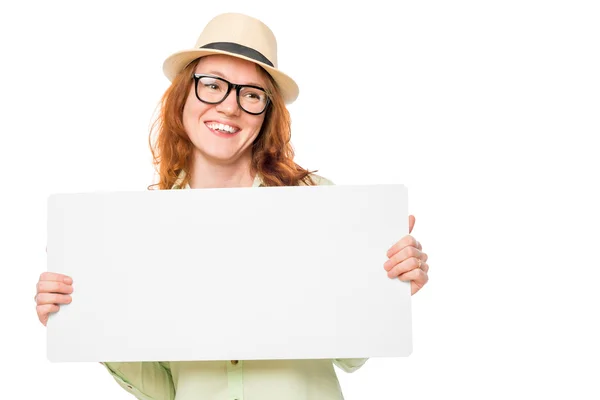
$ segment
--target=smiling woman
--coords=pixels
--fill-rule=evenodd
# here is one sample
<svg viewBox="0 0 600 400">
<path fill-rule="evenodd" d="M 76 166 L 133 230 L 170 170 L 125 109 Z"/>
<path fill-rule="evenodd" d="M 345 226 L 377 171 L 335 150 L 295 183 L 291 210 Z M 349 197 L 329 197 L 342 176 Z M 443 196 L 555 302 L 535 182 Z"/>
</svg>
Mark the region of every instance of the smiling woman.
<svg viewBox="0 0 600 400">
<path fill-rule="evenodd" d="M 206 188 L 318 185 L 333 185 L 331 181 L 301 167 L 294 162 L 294 153 L 290 143 L 291 131 L 290 116 L 286 106 L 298 97 L 298 88 L 295 82 L 277 68 L 276 40 L 270 29 L 259 20 L 245 15 L 229 13 L 217 16 L 205 27 L 194 48 L 173 54 L 164 63 L 164 72 L 172 83 L 162 98 L 161 111 L 150 133 L 150 146 L 159 178 L 158 182 L 150 186 L 160 190 Z M 154 400 L 183 400 L 203 398 L 240 400 L 245 399 L 320 399 L 343 399 L 334 364 L 349 373 L 361 367 L 368 359 L 309 360 L 234 360 L 191 362 L 109 362 L 103 364 L 121 386 L 139 399 Z M 387 253 L 388 260 L 382 267 L 390 278 L 410 281 L 413 294 L 427 282 L 427 257 L 420 244 L 408 234 L 396 243 Z M 72 301 L 72 279 L 61 274 L 45 273 L 40 277 L 36 299 L 38 318 L 45 326 L 49 314 L 59 310 L 59 305 Z M 409 232 L 414 224 L 414 217 L 410 217 Z"/>
<path fill-rule="evenodd" d="M 294 153 L 291 143 L 291 131 L 290 116 L 286 106 L 297 98 L 299 90 L 295 82 L 277 68 L 276 40 L 270 29 L 260 21 L 240 14 L 224 14 L 212 20 L 203 31 L 194 49 L 178 52 L 167 58 L 164 64 L 165 73 L 173 83 L 163 96 L 161 113 L 154 126 L 151 147 L 159 177 L 158 189 L 189 186 L 190 188 L 248 186 L 284 186 L 313 185 L 328 181 L 294 163 Z"/>
</svg>

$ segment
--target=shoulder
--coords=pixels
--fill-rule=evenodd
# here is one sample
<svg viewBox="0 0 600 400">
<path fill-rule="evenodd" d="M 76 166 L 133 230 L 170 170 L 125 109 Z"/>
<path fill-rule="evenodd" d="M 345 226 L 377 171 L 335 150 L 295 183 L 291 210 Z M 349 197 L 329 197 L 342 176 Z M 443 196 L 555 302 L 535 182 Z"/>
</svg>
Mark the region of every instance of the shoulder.
<svg viewBox="0 0 600 400">
<path fill-rule="evenodd" d="M 310 176 L 317 186 L 331 185 L 335 185 L 331 180 L 318 174 L 312 173 Z"/>
</svg>

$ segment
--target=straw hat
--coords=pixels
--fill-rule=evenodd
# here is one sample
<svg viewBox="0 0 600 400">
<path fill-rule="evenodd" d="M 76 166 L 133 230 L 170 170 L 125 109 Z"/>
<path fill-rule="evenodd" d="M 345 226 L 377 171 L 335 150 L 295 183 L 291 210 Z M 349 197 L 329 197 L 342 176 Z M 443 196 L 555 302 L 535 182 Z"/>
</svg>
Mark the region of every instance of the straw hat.
<svg viewBox="0 0 600 400">
<path fill-rule="evenodd" d="M 289 104 L 296 100 L 299 93 L 299 88 L 293 79 L 278 69 L 277 50 L 277 44 L 276 39 L 271 29 L 258 19 L 239 13 L 226 13 L 214 17 L 205 27 L 198 39 L 194 48 L 177 52 L 168 57 L 163 64 L 163 70 L 168 79 L 172 81 L 177 74 L 191 62 L 199 57 L 214 54 L 225 54 L 253 62 L 264 68 L 273 78 L 279 87 L 285 102 Z"/>
</svg>

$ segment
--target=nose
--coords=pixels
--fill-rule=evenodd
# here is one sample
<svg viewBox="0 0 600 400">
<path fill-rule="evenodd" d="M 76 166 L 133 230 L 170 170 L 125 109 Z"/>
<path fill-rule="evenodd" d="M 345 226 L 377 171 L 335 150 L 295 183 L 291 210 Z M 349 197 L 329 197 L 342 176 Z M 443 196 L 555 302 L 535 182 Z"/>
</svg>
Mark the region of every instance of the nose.
<svg viewBox="0 0 600 400">
<path fill-rule="evenodd" d="M 227 115 L 235 115 L 240 113 L 240 109 L 237 103 L 237 95 L 236 91 L 233 87 L 221 103 L 217 104 L 217 111 L 221 112 Z"/>
</svg>

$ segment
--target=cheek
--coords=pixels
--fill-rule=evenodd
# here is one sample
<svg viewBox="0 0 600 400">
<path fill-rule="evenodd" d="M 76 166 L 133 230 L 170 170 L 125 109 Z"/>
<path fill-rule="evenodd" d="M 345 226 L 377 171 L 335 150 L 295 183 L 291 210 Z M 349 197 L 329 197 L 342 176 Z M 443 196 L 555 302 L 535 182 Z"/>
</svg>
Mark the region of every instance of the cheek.
<svg viewBox="0 0 600 400">
<path fill-rule="evenodd" d="M 249 121 L 248 125 L 252 127 L 253 134 L 252 136 L 256 137 L 259 133 L 261 129 L 263 126 L 264 121 L 264 117 L 260 117 L 262 118 L 256 118 L 251 121 Z"/>
<path fill-rule="evenodd" d="M 184 126 L 187 130 L 191 128 L 197 124 L 200 118 L 205 112 L 208 106 L 195 100 L 188 97 L 183 109 L 182 118 Z"/>
</svg>

